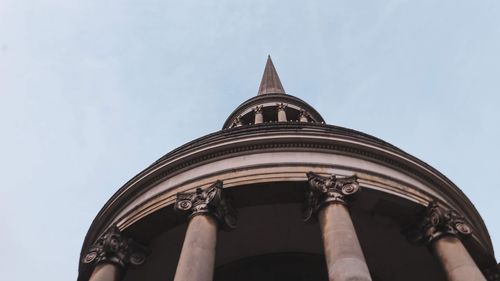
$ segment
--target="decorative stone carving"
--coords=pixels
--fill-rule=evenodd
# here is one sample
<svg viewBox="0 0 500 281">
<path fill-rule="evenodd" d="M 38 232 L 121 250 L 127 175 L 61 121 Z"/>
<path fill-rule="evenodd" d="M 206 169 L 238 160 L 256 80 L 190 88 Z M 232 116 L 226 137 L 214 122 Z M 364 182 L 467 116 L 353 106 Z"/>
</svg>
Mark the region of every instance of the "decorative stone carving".
<svg viewBox="0 0 500 281">
<path fill-rule="evenodd" d="M 255 118 L 254 119 L 254 123 L 257 124 L 263 123 L 263 117 L 262 110 L 263 106 L 261 105 L 259 105 L 254 108 L 254 114 Z"/>
<path fill-rule="evenodd" d="M 309 119 L 308 118 L 309 114 L 303 109 L 301 109 L 299 115 L 299 121 L 302 122 L 308 122 Z"/>
<path fill-rule="evenodd" d="M 149 250 L 143 246 L 133 241 L 132 239 L 125 236 L 121 233 L 117 226 L 113 225 L 93 244 L 83 259 L 83 263 L 89 264 L 93 263 L 108 262 L 119 265 L 122 269 L 126 269 L 127 265 L 137 266 L 144 263 Z"/>
<path fill-rule="evenodd" d="M 360 190 L 359 184 L 355 176 L 345 177 L 339 177 L 335 175 L 331 175 L 330 177 L 322 177 L 310 171 L 307 175 L 309 183 L 309 188 L 306 194 L 305 211 L 304 209 L 303 217 L 304 221 L 310 221 L 321 208 L 327 204 L 336 203 L 343 204 L 347 203 L 347 197 L 354 194 Z"/>
<path fill-rule="evenodd" d="M 464 237 L 470 235 L 472 231 L 471 227 L 468 225 L 463 216 L 462 216 L 454 210 L 447 210 L 440 206 L 435 201 L 431 201 L 428 206 L 426 212 L 417 225 L 417 227 L 408 232 L 407 231 L 408 237 L 411 241 L 418 242 L 430 243 L 444 236 L 449 235 Z"/>
<path fill-rule="evenodd" d="M 262 110 L 263 106 L 261 105 L 257 105 L 259 106 L 256 106 L 253 110 L 255 114 L 262 113 Z"/>
<path fill-rule="evenodd" d="M 286 110 L 287 105 L 283 103 L 278 103 L 277 106 L 277 114 L 278 122 L 287 122 L 287 118 L 285 108 Z"/>
<path fill-rule="evenodd" d="M 237 116 L 234 121 L 232 125 L 232 127 L 238 127 L 242 126 L 241 117 L 243 116 Z"/>
<path fill-rule="evenodd" d="M 187 213 L 190 218 L 197 215 L 203 215 L 208 214 L 216 218 L 222 228 L 226 230 L 232 230 L 236 228 L 236 212 L 230 205 L 224 194 L 222 186 L 222 181 L 218 181 L 206 189 L 197 188 L 195 192 L 189 193 L 178 193 L 175 205 L 174 206 L 175 210 L 183 213 Z"/>
<path fill-rule="evenodd" d="M 287 104 L 282 103 L 278 103 L 277 105 L 277 109 L 280 110 L 285 110 L 287 108 Z"/>
</svg>

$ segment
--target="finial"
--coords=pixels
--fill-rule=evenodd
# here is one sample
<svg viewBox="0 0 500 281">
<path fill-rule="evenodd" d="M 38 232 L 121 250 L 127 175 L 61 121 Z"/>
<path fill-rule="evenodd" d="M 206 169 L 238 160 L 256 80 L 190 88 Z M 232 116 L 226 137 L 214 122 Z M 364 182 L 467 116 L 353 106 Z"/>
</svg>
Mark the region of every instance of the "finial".
<svg viewBox="0 0 500 281">
<path fill-rule="evenodd" d="M 266 64 L 261 83 L 259 88 L 258 95 L 269 94 L 285 94 L 285 91 L 281 83 L 278 75 L 271 59 L 270 55 L 268 55 L 267 63 Z"/>
</svg>

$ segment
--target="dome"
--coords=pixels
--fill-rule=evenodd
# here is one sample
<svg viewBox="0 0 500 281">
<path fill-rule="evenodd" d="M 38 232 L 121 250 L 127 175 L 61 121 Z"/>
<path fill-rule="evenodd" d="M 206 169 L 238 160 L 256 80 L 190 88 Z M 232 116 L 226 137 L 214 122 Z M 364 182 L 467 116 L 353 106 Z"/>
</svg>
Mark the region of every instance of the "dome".
<svg viewBox="0 0 500 281">
<path fill-rule="evenodd" d="M 268 59 L 258 95 L 244 102 L 229 116 L 221 130 L 189 142 L 166 154 L 123 185 L 105 204 L 92 223 L 83 243 L 79 266 L 79 281 L 151 281 L 224 280 L 369 281 L 434 281 L 449 280 L 457 281 L 498 280 L 498 269 L 487 228 L 473 204 L 453 182 L 428 164 L 382 140 L 355 130 L 326 124 L 320 114 L 304 101 L 286 94 L 270 58 Z"/>
</svg>

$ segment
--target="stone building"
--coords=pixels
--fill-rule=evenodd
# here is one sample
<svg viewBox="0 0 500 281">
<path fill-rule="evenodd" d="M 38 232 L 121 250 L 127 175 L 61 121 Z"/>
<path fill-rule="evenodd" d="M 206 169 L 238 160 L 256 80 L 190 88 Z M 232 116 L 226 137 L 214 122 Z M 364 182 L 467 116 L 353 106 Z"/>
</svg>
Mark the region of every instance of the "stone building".
<svg viewBox="0 0 500 281">
<path fill-rule="evenodd" d="M 83 244 L 79 269 L 78 281 L 128 281 L 247 280 L 276 281 L 325 280 L 422 281 L 454 280 L 458 281 L 499 280 L 498 269 L 488 231 L 476 209 L 460 189 L 441 173 L 424 162 L 377 138 L 354 130 L 326 124 L 320 114 L 313 107 L 297 97 L 286 94 L 270 58 L 267 62 L 258 94 L 244 102 L 229 115 L 221 130 L 190 142 L 166 154 L 129 181 L 112 196 L 93 221 Z"/>
</svg>

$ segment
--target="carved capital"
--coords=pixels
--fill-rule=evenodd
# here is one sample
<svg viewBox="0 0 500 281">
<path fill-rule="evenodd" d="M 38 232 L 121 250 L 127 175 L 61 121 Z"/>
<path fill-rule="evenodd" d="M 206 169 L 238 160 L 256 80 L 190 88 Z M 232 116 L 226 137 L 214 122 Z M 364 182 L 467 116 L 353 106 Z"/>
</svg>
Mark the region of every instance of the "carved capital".
<svg viewBox="0 0 500 281">
<path fill-rule="evenodd" d="M 332 175 L 328 177 L 322 177 L 310 171 L 307 175 L 309 183 L 309 188 L 306 193 L 306 197 L 305 208 L 303 216 L 304 221 L 309 221 L 325 205 L 334 203 L 347 204 L 347 197 L 354 194 L 359 191 L 360 188 L 356 176 L 346 177 L 339 177 L 335 175 Z"/>
<path fill-rule="evenodd" d="M 259 105 L 255 107 L 254 108 L 253 110 L 255 114 L 259 114 L 263 112 L 262 111 L 263 106 L 261 105 Z"/>
<path fill-rule="evenodd" d="M 308 112 L 303 109 L 301 109 L 299 115 L 299 121 L 303 122 L 307 122 L 308 121 L 308 117 L 310 116 Z"/>
<path fill-rule="evenodd" d="M 105 262 L 115 263 L 125 270 L 128 265 L 137 266 L 144 263 L 149 250 L 143 246 L 133 241 L 132 239 L 125 236 L 121 233 L 117 226 L 113 225 L 92 245 L 82 262 L 87 264 Z"/>
<path fill-rule="evenodd" d="M 216 218 L 222 228 L 226 230 L 231 230 L 236 228 L 236 212 L 230 205 L 224 194 L 222 186 L 222 181 L 217 181 L 211 186 L 205 189 L 197 188 L 195 192 L 187 193 L 178 193 L 175 205 L 174 206 L 175 210 L 183 213 L 187 213 L 190 218 L 197 215 L 210 215 Z"/>
<path fill-rule="evenodd" d="M 283 103 L 278 103 L 277 106 L 278 111 L 281 110 L 285 110 L 288 105 Z"/>
<path fill-rule="evenodd" d="M 233 122 L 232 125 L 232 127 L 237 127 L 242 126 L 242 122 L 241 120 L 242 116 L 237 116 Z"/>
<path fill-rule="evenodd" d="M 465 220 L 466 219 L 454 210 L 447 210 L 440 206 L 434 201 L 429 203 L 424 216 L 423 215 L 416 227 L 409 233 L 409 239 L 415 242 L 419 242 L 430 243 L 444 236 L 450 235 L 459 237 L 460 238 L 470 235 L 472 233 L 472 229 Z"/>
</svg>

